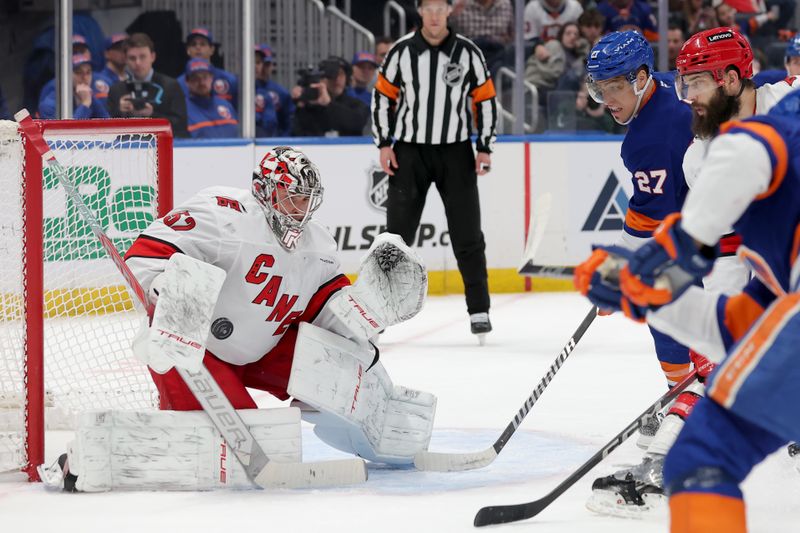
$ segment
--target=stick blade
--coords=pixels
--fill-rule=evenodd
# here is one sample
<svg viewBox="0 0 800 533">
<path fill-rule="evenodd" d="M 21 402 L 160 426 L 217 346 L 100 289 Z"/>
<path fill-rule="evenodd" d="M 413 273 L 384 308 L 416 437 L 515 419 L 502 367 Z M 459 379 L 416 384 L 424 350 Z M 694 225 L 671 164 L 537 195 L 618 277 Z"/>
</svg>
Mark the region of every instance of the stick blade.
<svg viewBox="0 0 800 533">
<path fill-rule="evenodd" d="M 419 470 L 424 471 L 446 472 L 463 471 L 472 470 L 482 468 L 492 463 L 498 455 L 492 446 L 486 450 L 480 452 L 470 453 L 442 453 L 423 451 L 416 454 L 414 458 L 415 467 Z"/>
<path fill-rule="evenodd" d="M 480 527 L 490 525 L 514 522 L 524 520 L 532 517 L 539 513 L 546 505 L 542 505 L 542 501 L 540 500 L 534 502 L 523 504 L 499 506 L 489 506 L 480 509 L 474 519 L 474 527 Z"/>
<path fill-rule="evenodd" d="M 534 264 L 532 260 L 530 260 L 523 265 L 522 265 L 518 271 L 519 274 L 531 277 L 539 277 L 559 279 L 572 279 L 574 275 L 575 267 L 569 266 L 561 266 L 539 265 Z"/>
<path fill-rule="evenodd" d="M 264 488 L 318 488 L 359 484 L 365 482 L 368 476 L 365 462 L 361 459 L 344 459 L 339 460 L 305 463 L 277 463 L 271 460 L 253 479 L 258 485 Z"/>
</svg>

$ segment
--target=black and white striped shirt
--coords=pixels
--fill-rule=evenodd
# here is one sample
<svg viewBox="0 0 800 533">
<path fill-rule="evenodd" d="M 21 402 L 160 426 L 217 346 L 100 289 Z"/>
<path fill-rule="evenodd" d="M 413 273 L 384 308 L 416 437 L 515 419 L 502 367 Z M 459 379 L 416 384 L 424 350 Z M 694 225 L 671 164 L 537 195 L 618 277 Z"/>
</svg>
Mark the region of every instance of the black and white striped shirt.
<svg viewBox="0 0 800 533">
<path fill-rule="evenodd" d="M 494 86 L 481 51 L 473 42 L 451 30 L 447 38 L 437 47 L 433 47 L 424 39 L 419 31 L 406 35 L 396 42 L 387 55 L 379 73 L 372 100 L 373 136 L 378 147 L 390 146 L 393 140 L 422 144 L 450 144 L 468 140 L 471 130 L 470 119 L 474 117 L 477 134 L 477 151 L 491 152 L 494 146 L 497 111 Z M 471 99 L 472 109 L 468 106 Z"/>
</svg>

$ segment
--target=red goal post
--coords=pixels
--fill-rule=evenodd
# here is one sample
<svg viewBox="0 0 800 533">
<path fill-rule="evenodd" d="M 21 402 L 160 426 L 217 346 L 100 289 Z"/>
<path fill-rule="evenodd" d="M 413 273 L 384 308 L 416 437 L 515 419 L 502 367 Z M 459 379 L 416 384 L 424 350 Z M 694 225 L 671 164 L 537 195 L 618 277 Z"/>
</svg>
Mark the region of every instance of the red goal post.
<svg viewBox="0 0 800 533">
<path fill-rule="evenodd" d="M 89 408 L 155 408 L 157 396 L 144 366 L 133 359 L 129 344 L 141 321 L 122 278 L 52 174 L 43 168 L 42 159 L 13 122 L 0 123 L 0 186 L 6 193 L 0 201 L 0 410 L 0 471 L 22 469 L 32 481 L 39 479 L 35 468 L 44 462 L 45 427 L 68 428 L 73 414 Z M 165 215 L 172 207 L 172 137 L 170 123 L 164 119 L 36 120 L 47 141 L 120 252 L 124 253 L 134 238 L 155 218 Z"/>
</svg>

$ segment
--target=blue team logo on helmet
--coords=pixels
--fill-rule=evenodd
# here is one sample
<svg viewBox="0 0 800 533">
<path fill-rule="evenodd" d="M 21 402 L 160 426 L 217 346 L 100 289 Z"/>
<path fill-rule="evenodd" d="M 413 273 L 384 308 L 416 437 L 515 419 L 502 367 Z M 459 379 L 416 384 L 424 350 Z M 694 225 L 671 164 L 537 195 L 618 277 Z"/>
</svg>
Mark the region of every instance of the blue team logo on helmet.
<svg viewBox="0 0 800 533">
<path fill-rule="evenodd" d="M 790 118 L 800 119 L 800 89 L 796 89 L 784 96 L 777 104 L 772 107 L 768 113 L 768 115 Z"/>
<path fill-rule="evenodd" d="M 788 60 L 789 57 L 795 57 L 800 56 L 800 34 L 791 40 L 788 44 L 786 49 L 785 56 Z"/>
<path fill-rule="evenodd" d="M 620 76 L 625 76 L 631 79 L 635 76 L 637 70 L 644 65 L 651 74 L 654 70 L 654 53 L 648 42 L 640 33 L 634 31 L 612 32 L 605 36 L 592 48 L 587 61 L 587 73 L 592 81 L 601 81 Z"/>
</svg>

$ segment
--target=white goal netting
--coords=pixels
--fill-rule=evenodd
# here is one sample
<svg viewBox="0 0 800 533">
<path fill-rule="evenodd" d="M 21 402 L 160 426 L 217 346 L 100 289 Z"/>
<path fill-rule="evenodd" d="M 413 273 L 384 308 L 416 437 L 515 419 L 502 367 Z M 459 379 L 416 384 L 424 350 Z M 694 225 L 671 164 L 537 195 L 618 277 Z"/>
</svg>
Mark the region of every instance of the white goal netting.
<svg viewBox="0 0 800 533">
<path fill-rule="evenodd" d="M 38 169 L 30 154 L 26 159 L 26 142 L 13 122 L 0 121 L 0 306 L 0 472 L 28 467 L 30 438 L 29 426 L 43 415 L 49 428 L 69 427 L 74 413 L 91 408 L 145 408 L 157 406 L 157 394 L 145 366 L 133 358 L 129 345 L 144 316 L 135 309 L 123 279 L 51 171 L 40 171 L 42 187 L 30 190 Z M 87 120 L 86 127 L 51 135 L 44 131 L 46 139 L 81 195 L 121 254 L 125 252 L 135 237 L 156 217 L 158 193 L 158 135 L 145 133 L 97 133 Z M 45 413 L 27 409 L 26 392 L 33 367 L 39 364 L 35 346 L 43 340 Z M 29 203 L 38 195 L 41 199 L 42 257 L 29 256 L 31 221 L 39 218 Z M 43 320 L 37 321 L 26 300 L 43 302 Z M 43 265 L 43 286 L 37 282 L 36 270 L 31 263 Z"/>
</svg>

